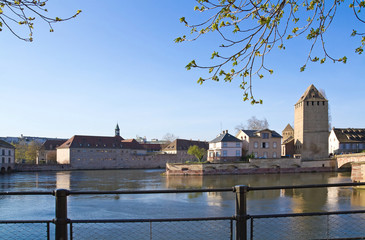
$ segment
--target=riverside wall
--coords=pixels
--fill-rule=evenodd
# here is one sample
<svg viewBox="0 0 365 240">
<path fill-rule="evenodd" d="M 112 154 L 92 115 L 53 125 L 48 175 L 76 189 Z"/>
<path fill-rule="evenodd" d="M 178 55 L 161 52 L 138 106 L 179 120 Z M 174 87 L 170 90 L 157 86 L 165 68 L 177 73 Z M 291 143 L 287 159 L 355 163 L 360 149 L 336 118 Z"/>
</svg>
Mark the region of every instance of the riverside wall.
<svg viewBox="0 0 365 240">
<path fill-rule="evenodd" d="M 182 164 L 166 163 L 166 175 L 207 175 L 240 174 L 256 174 L 279 173 L 294 173 L 317 172 L 332 172 L 337 170 L 336 160 L 331 159 L 310 161 L 303 161 L 300 159 L 280 158 L 282 159 L 250 159 L 249 162 L 220 163 L 189 164 Z"/>
</svg>

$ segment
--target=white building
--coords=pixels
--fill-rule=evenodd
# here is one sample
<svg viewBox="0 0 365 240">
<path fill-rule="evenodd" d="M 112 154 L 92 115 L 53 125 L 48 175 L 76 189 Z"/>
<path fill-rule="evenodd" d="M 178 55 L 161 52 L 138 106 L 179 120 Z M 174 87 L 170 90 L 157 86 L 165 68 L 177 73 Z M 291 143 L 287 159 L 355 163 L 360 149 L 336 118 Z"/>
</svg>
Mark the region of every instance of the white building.
<svg viewBox="0 0 365 240">
<path fill-rule="evenodd" d="M 330 133 L 328 141 L 329 151 L 330 154 L 355 153 L 357 153 L 362 151 L 365 150 L 365 129 L 345 128 L 333 128 Z"/>
<path fill-rule="evenodd" d="M 0 169 L 1 173 L 9 172 L 14 168 L 15 160 L 15 147 L 12 145 L 2 140 L 0 140 Z"/>
<path fill-rule="evenodd" d="M 211 162 L 232 162 L 241 160 L 242 154 L 242 141 L 228 133 L 227 129 L 226 131 L 224 131 L 214 139 L 211 141 L 209 143 L 208 157 L 207 160 Z"/>
</svg>

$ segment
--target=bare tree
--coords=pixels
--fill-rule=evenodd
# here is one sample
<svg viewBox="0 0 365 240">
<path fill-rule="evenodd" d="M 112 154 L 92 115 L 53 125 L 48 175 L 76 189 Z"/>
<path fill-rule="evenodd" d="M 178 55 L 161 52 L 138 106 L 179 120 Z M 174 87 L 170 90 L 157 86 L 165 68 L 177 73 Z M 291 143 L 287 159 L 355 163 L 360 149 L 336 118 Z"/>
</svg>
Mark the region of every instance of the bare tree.
<svg viewBox="0 0 365 240">
<path fill-rule="evenodd" d="M 175 134 L 170 133 L 166 133 L 163 137 L 162 139 L 169 142 L 172 142 L 178 138 L 178 136 L 173 135 Z"/>
<path fill-rule="evenodd" d="M 252 116 L 251 118 L 247 120 L 247 125 L 245 125 L 241 123 L 235 127 L 235 131 L 236 130 L 238 134 L 238 132 L 243 129 L 252 130 L 257 130 L 268 129 L 269 127 L 269 125 L 267 119 L 265 118 L 261 120 L 257 119 L 256 116 Z"/>
</svg>

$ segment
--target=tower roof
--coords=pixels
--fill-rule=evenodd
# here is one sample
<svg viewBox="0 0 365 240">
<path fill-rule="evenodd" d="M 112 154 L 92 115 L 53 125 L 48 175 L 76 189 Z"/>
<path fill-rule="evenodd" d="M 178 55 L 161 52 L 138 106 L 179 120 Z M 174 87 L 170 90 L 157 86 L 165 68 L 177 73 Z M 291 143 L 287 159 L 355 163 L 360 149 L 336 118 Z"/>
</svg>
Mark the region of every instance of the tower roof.
<svg viewBox="0 0 365 240">
<path fill-rule="evenodd" d="M 317 89 L 312 83 L 306 90 L 297 103 L 305 101 L 328 101 Z"/>
<path fill-rule="evenodd" d="M 120 130 L 118 123 L 117 124 L 115 130 Z"/>
<path fill-rule="evenodd" d="M 287 125 L 283 131 L 283 132 L 290 131 L 294 131 L 294 130 L 290 124 L 287 124 Z"/>
</svg>

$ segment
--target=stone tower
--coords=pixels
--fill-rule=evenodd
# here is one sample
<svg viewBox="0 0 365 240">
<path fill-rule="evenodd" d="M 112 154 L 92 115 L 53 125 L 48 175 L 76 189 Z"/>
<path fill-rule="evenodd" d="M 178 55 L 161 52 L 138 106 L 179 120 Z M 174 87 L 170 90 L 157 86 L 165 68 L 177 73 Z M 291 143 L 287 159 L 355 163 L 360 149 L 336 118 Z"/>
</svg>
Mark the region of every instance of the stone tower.
<svg viewBox="0 0 365 240">
<path fill-rule="evenodd" d="M 328 100 L 311 84 L 295 105 L 294 118 L 294 133 L 295 155 L 300 157 L 304 160 L 320 160 L 328 157 L 328 138 L 329 134 L 328 127 Z"/>
</svg>

